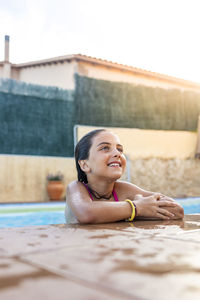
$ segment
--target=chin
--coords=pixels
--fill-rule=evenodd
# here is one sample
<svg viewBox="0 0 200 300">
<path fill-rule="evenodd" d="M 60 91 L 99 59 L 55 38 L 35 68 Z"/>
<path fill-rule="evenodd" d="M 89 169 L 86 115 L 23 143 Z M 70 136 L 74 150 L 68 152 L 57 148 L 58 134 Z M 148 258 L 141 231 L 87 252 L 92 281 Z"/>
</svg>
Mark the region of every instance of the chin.
<svg viewBox="0 0 200 300">
<path fill-rule="evenodd" d="M 123 174 L 121 173 L 119 174 L 117 174 L 113 175 L 113 180 L 117 180 L 121 178 Z"/>
<path fill-rule="evenodd" d="M 116 170 L 115 170 L 106 174 L 104 174 L 104 177 L 108 178 L 108 180 L 116 181 L 117 180 L 121 178 L 124 172 L 121 171 L 123 170 L 118 170 L 120 169 Z"/>
</svg>

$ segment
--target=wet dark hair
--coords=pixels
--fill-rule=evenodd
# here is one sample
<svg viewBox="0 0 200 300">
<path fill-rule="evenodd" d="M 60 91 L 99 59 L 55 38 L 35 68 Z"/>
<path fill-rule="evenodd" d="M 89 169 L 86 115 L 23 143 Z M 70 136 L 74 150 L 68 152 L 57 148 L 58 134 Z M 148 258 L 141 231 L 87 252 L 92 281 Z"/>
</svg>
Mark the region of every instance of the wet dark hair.
<svg viewBox="0 0 200 300">
<path fill-rule="evenodd" d="M 91 131 L 81 138 L 77 144 L 75 148 L 75 158 L 77 173 L 78 177 L 78 181 L 85 182 L 83 183 L 88 183 L 87 176 L 84 171 L 82 171 L 78 162 L 79 160 L 83 160 L 88 159 L 89 155 L 89 152 L 92 145 L 92 141 L 94 137 L 100 133 L 101 132 L 106 130 L 104 129 L 97 129 L 99 130 L 95 130 Z"/>
</svg>

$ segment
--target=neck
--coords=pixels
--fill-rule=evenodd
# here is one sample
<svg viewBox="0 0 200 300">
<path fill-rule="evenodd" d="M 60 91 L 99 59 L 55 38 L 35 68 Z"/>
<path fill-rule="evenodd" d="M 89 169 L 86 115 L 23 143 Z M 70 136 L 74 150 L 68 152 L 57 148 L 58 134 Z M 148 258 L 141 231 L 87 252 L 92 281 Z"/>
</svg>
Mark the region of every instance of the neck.
<svg viewBox="0 0 200 300">
<path fill-rule="evenodd" d="M 105 199 L 110 199 L 112 195 L 112 192 L 114 187 L 115 181 L 113 182 L 104 182 L 100 181 L 98 182 L 88 180 L 88 186 L 93 194 L 93 196 L 94 196 L 98 199 L 104 198 Z"/>
</svg>

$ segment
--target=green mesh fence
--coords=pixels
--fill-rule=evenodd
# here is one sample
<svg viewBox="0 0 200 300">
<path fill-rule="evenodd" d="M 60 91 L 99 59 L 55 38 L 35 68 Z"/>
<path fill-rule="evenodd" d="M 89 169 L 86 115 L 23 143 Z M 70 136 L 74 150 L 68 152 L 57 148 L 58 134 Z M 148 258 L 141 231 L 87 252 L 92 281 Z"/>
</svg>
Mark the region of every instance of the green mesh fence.
<svg viewBox="0 0 200 300">
<path fill-rule="evenodd" d="M 196 130 L 197 124 L 197 119 L 200 112 L 200 93 L 185 91 L 181 91 L 177 89 L 165 89 L 149 87 L 140 85 L 136 86 L 126 83 L 119 83 L 93 79 L 76 75 L 76 87 L 75 94 L 76 116 L 78 124 L 88 125 L 109 126 L 147 129 L 170 130 L 186 130 L 191 131 Z"/>
<path fill-rule="evenodd" d="M 73 155 L 73 126 L 77 124 L 99 126 L 126 127 L 131 128 L 173 130 L 185 130 L 192 131 L 196 130 L 197 124 L 197 119 L 200 112 L 200 94 L 196 92 L 185 91 L 181 91 L 177 89 L 165 89 L 142 86 L 134 86 L 133 84 L 112 82 L 75 75 L 76 87 L 74 92 L 53 87 L 48 87 L 23 83 L 12 80 L 0 80 L 0 154 L 23 154 L 32 155 L 63 156 L 65 157 Z"/>
<path fill-rule="evenodd" d="M 34 155 L 57 156 L 73 156 L 73 136 L 74 114 L 73 93 L 71 92 L 51 87 L 45 87 L 28 84 L 19 83 L 12 80 L 7 80 L 0 87 L 0 153 L 5 154 L 19 154 Z"/>
</svg>

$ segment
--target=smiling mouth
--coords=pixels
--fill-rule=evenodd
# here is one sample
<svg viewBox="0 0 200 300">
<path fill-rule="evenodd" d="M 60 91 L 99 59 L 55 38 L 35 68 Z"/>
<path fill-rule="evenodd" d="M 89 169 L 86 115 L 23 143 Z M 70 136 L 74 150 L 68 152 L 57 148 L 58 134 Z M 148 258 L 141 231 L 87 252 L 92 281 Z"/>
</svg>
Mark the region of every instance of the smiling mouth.
<svg viewBox="0 0 200 300">
<path fill-rule="evenodd" d="M 108 166 L 111 167 L 121 167 L 121 164 L 119 163 L 109 163 Z"/>
</svg>

